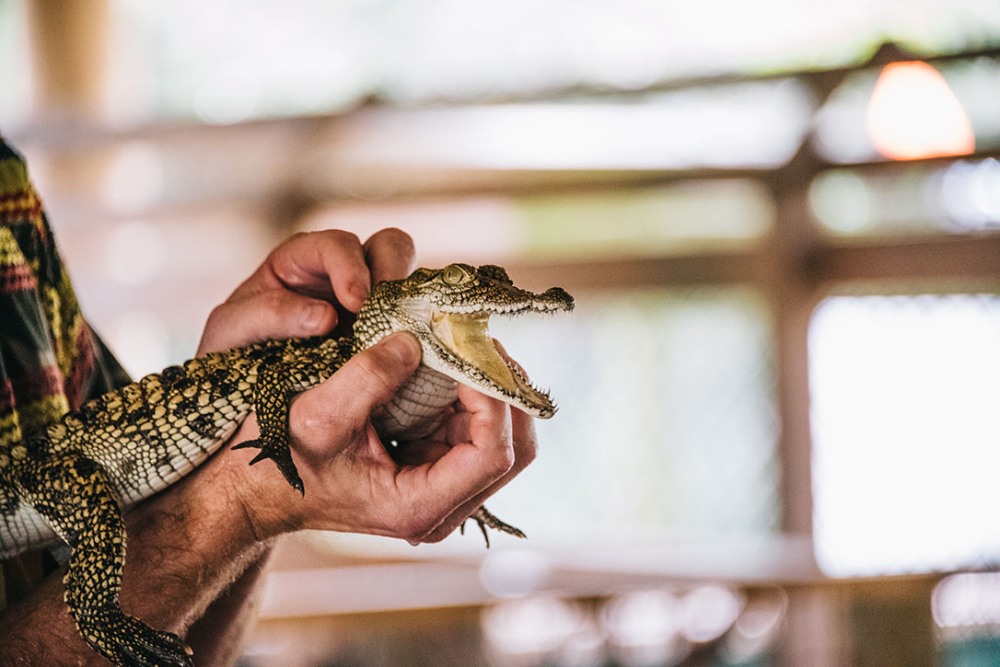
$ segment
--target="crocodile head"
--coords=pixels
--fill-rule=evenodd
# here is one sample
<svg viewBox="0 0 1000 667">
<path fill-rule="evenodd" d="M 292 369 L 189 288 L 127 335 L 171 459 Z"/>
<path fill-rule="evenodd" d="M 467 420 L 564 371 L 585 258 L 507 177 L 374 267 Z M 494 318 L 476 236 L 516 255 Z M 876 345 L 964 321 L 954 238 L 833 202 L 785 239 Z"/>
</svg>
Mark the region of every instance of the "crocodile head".
<svg viewBox="0 0 1000 667">
<path fill-rule="evenodd" d="M 491 316 L 512 316 L 528 313 L 549 313 L 573 310 L 573 298 L 559 287 L 537 294 L 516 287 L 503 268 L 495 266 L 474 267 L 466 264 L 452 264 L 442 269 L 418 269 L 404 280 L 378 283 L 359 314 L 354 330 L 357 347 L 367 347 L 391 332 L 407 331 L 417 337 L 422 347 L 424 365 L 455 380 L 508 403 L 531 415 L 542 418 L 552 417 L 556 409 L 548 394 L 532 385 L 519 368 L 499 353 L 489 332 L 488 325 Z"/>
</svg>

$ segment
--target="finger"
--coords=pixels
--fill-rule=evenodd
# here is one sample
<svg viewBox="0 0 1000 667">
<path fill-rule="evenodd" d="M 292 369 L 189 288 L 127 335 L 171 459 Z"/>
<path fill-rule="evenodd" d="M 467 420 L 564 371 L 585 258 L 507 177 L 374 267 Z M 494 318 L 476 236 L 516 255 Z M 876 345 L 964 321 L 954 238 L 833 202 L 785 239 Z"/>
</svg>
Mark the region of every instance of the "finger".
<svg viewBox="0 0 1000 667">
<path fill-rule="evenodd" d="M 419 364 L 421 352 L 419 344 L 411 334 L 392 334 L 372 347 L 358 353 L 348 361 L 326 381 L 302 394 L 292 405 L 291 419 L 294 438 L 307 448 L 322 448 L 330 433 L 338 430 L 355 430 L 367 427 L 373 410 L 388 401 Z"/>
<path fill-rule="evenodd" d="M 325 334 L 337 324 L 338 317 L 335 308 L 328 302 L 284 290 L 272 290 L 255 294 L 241 299 L 231 300 L 216 307 L 209 316 L 198 350 L 198 354 L 222 350 L 256 341 L 272 338 L 306 337 Z"/>
<path fill-rule="evenodd" d="M 468 411 L 460 418 L 469 420 L 465 441 L 456 443 L 439 459 L 430 464 L 402 472 L 399 479 L 403 483 L 412 482 L 425 487 L 421 510 L 428 516 L 436 517 L 415 540 L 426 541 L 426 536 L 451 532 L 461 521 L 456 522 L 456 510 L 468 506 L 510 472 L 515 462 L 511 430 L 510 411 L 504 403 L 467 389 L 466 403 Z M 461 517 L 466 518 L 477 505 Z"/>
<path fill-rule="evenodd" d="M 364 244 L 365 258 L 370 269 L 373 282 L 403 279 L 412 272 L 414 262 L 415 252 L 412 238 L 401 230 L 393 228 L 381 230 L 370 237 Z"/>
<path fill-rule="evenodd" d="M 232 298 L 239 298 L 265 291 L 287 289 L 319 298 L 334 299 L 350 311 L 357 312 L 371 290 L 371 279 L 365 260 L 365 252 L 357 236 L 340 230 L 326 230 L 321 232 L 303 233 L 293 236 L 275 249 L 253 275 L 235 291 Z"/>
<path fill-rule="evenodd" d="M 493 484 L 461 505 L 438 526 L 420 540 L 424 542 L 436 542 L 442 540 L 458 528 L 480 507 L 493 495 L 512 480 L 534 460 L 537 454 L 537 438 L 535 434 L 533 418 L 517 409 L 511 409 L 512 442 L 514 451 L 514 462 L 509 471 Z"/>
</svg>

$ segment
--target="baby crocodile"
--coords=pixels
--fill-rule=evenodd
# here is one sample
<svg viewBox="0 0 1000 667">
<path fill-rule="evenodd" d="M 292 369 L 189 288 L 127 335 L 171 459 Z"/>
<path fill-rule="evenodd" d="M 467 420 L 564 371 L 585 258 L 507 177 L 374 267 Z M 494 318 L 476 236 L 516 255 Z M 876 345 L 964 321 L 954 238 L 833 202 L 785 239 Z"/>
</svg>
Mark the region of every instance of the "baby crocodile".
<svg viewBox="0 0 1000 667">
<path fill-rule="evenodd" d="M 121 611 L 119 600 L 126 539 L 122 510 L 164 489 L 201 464 L 229 438 L 252 409 L 260 425 L 260 438 L 237 445 L 261 450 L 251 463 L 270 458 L 293 488 L 305 492 L 288 446 L 287 415 L 290 397 L 327 379 L 355 353 L 395 331 L 408 331 L 420 341 L 423 361 L 416 372 L 372 419 L 387 445 L 424 437 L 439 428 L 457 397 L 457 383 L 465 384 L 540 418 L 552 417 L 556 409 L 548 395 L 532 386 L 519 369 L 498 353 L 486 327 L 490 316 L 572 310 L 574 300 L 560 287 L 536 294 L 515 287 L 502 267 L 452 264 L 440 270 L 418 269 L 404 280 L 379 282 L 359 313 L 351 336 L 266 341 L 196 358 L 95 398 L 48 428 L 43 435 L 12 444 L 0 444 L 0 558 L 63 540 L 71 550 L 65 579 L 65 600 L 81 636 L 99 653 L 117 665 L 192 665 L 190 650 L 177 635 L 156 630 Z M 481 507 L 471 518 L 483 526 L 521 535 Z"/>
</svg>

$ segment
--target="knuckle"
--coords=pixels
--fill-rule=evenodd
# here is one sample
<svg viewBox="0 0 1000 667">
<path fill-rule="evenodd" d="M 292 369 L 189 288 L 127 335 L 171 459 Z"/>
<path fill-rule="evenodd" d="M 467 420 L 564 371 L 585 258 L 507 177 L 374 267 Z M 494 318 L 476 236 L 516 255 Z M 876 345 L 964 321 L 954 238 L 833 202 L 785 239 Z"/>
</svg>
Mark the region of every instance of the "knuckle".
<svg viewBox="0 0 1000 667">
<path fill-rule="evenodd" d="M 281 290 L 271 290 L 261 294 L 254 305 L 256 312 L 255 318 L 269 330 L 287 330 L 290 322 L 298 322 L 298 318 L 294 317 L 296 311 L 300 305 L 297 299 L 290 298 L 289 293 Z"/>
<path fill-rule="evenodd" d="M 515 462 L 515 455 L 512 447 L 505 447 L 496 450 L 492 454 L 488 462 L 488 471 L 498 478 L 503 476 L 510 472 L 514 466 Z"/>
<path fill-rule="evenodd" d="M 351 360 L 352 364 L 355 368 L 358 375 L 364 377 L 381 375 L 384 362 L 382 350 L 374 348 L 355 355 Z"/>
<path fill-rule="evenodd" d="M 226 314 L 229 309 L 229 303 L 223 303 L 215 306 L 209 314 L 206 320 L 206 330 L 220 325 L 226 318 Z"/>
<path fill-rule="evenodd" d="M 369 240 L 369 244 L 377 242 L 385 245 L 395 251 L 401 254 L 413 254 L 415 246 L 412 237 L 407 233 L 399 228 L 389 227 L 376 232 Z"/>
<path fill-rule="evenodd" d="M 354 362 L 355 372 L 357 376 L 359 390 L 364 392 L 374 398 L 386 396 L 390 396 L 396 389 L 395 385 L 386 374 L 387 360 L 381 350 L 369 350 L 368 353 L 355 356 L 351 361 Z"/>
<path fill-rule="evenodd" d="M 259 305 L 268 315 L 280 315 L 285 309 L 288 304 L 288 294 L 279 290 L 271 290 L 261 294 L 261 302 Z"/>
<path fill-rule="evenodd" d="M 284 252 L 283 248 L 288 246 L 307 247 L 317 247 L 332 251 L 343 250 L 344 248 L 361 247 L 359 236 L 351 232 L 339 229 L 325 229 L 323 230 L 305 232 L 301 231 L 293 234 L 280 246 L 273 253 Z"/>
<path fill-rule="evenodd" d="M 311 232 L 297 231 L 285 238 L 285 240 L 271 250 L 266 259 L 265 265 L 274 265 L 278 258 L 287 252 L 289 248 L 293 248 L 306 242 L 305 238 L 312 234 Z"/>
<path fill-rule="evenodd" d="M 397 228 L 387 228 L 377 232 L 366 241 L 364 248 L 366 259 L 377 280 L 401 279 L 412 270 L 415 257 L 415 245 L 409 234 Z"/>
<path fill-rule="evenodd" d="M 348 231 L 336 229 L 332 229 L 315 233 L 322 235 L 322 239 L 336 246 L 349 246 L 360 247 L 361 243 L 359 237 L 355 234 Z"/>
</svg>

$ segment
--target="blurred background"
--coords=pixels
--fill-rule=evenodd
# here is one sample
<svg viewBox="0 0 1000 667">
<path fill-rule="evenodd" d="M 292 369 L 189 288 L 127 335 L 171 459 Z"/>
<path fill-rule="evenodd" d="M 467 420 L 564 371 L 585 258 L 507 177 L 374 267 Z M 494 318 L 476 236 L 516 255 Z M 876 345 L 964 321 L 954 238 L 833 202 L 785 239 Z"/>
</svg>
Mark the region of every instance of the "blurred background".
<svg viewBox="0 0 1000 667">
<path fill-rule="evenodd" d="M 396 225 L 416 238 L 420 265 L 499 262 L 527 287 L 563 286 L 577 297 L 578 311 L 567 317 L 494 323 L 493 332 L 562 406 L 555 419 L 538 425 L 542 446 L 537 462 L 489 505 L 531 537 L 525 542 L 496 535 L 488 552 L 476 532 L 419 548 L 381 539 L 311 533 L 283 543 L 244 665 L 394 666 L 917 665 L 1000 665 L 1000 483 L 1000 3 L 986 0 L 617 0 L 283 0 L 0 0 L 0 132 L 25 153 L 88 316 L 135 376 L 191 356 L 207 315 L 279 240 L 296 231 L 335 227 L 365 235 Z"/>
</svg>

